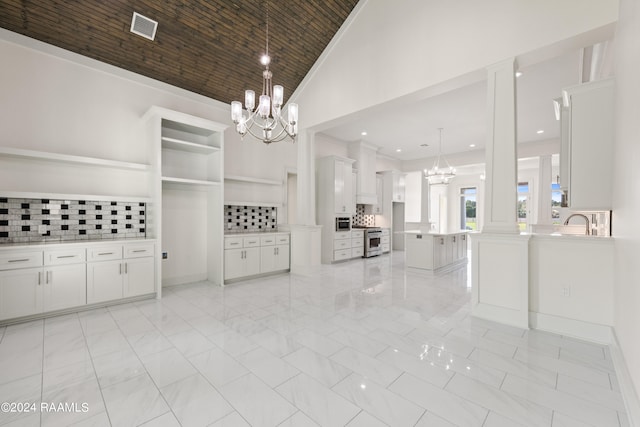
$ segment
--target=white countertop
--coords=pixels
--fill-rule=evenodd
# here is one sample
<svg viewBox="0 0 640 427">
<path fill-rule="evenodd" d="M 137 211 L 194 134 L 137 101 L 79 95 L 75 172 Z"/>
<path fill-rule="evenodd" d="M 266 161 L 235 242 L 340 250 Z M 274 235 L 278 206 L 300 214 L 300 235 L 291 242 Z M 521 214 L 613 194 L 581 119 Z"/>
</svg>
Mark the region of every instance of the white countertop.
<svg viewBox="0 0 640 427">
<path fill-rule="evenodd" d="M 421 235 L 443 236 L 457 235 L 462 234 L 468 234 L 469 232 L 470 231 L 462 230 L 454 232 L 425 232 L 418 230 L 407 230 L 403 232 L 404 234 Z"/>
<path fill-rule="evenodd" d="M 248 237 L 263 236 L 281 234 L 290 234 L 290 231 L 265 231 L 263 232 L 246 232 L 226 233 L 225 232 L 224 237 Z"/>
<path fill-rule="evenodd" d="M 567 234 L 553 233 L 549 234 L 545 233 L 520 233 L 523 235 L 528 235 L 534 238 L 539 239 L 562 240 L 588 241 L 591 242 L 613 242 L 614 238 L 610 236 L 597 236 L 581 234 Z"/>
<path fill-rule="evenodd" d="M 98 246 L 114 244 L 148 243 L 152 243 L 157 240 L 153 238 L 144 239 L 142 238 L 133 238 L 131 239 L 101 239 L 61 241 L 34 242 L 22 243 L 12 243 L 0 244 L 0 251 L 6 250 L 37 249 L 51 248 L 58 246 Z"/>
</svg>

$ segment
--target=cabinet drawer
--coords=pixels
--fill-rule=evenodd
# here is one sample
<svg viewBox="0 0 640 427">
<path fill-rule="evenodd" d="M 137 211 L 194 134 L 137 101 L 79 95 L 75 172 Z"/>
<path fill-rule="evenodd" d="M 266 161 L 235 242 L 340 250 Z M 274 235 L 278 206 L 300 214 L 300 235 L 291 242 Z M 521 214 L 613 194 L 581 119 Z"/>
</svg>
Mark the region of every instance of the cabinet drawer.
<svg viewBox="0 0 640 427">
<path fill-rule="evenodd" d="M 290 240 L 290 235 L 286 234 L 287 235 L 278 235 L 276 238 L 276 242 L 278 245 L 285 244 L 289 244 Z"/>
<path fill-rule="evenodd" d="M 390 236 L 388 235 L 383 235 L 381 238 L 381 243 L 384 244 L 389 244 L 390 242 Z"/>
<path fill-rule="evenodd" d="M 69 264 L 84 263 L 86 259 L 86 248 L 73 248 L 75 249 L 68 248 L 70 249 L 46 250 L 44 252 L 44 265 L 58 265 Z"/>
<path fill-rule="evenodd" d="M 361 247 L 353 247 L 351 250 L 351 256 L 352 258 L 361 257 L 364 255 L 364 249 L 361 245 Z"/>
<path fill-rule="evenodd" d="M 345 249 L 341 250 L 338 250 L 334 251 L 334 259 L 335 261 L 348 259 L 351 258 L 351 249 Z"/>
<path fill-rule="evenodd" d="M 352 238 L 351 241 L 351 247 L 353 248 L 357 247 L 361 247 L 361 249 L 364 245 L 364 238 Z"/>
<path fill-rule="evenodd" d="M 154 245 L 150 243 L 143 243 L 141 244 L 135 244 L 125 245 L 124 250 L 124 258 L 134 258 L 149 257 L 154 256 Z"/>
<path fill-rule="evenodd" d="M 381 244 L 381 245 L 383 253 L 389 252 L 390 251 L 390 247 L 389 243 L 385 243 Z"/>
<path fill-rule="evenodd" d="M 352 230 L 351 233 L 351 238 L 353 239 L 360 238 L 364 238 L 364 230 Z"/>
<path fill-rule="evenodd" d="M 260 245 L 260 237 L 256 236 L 254 237 L 244 237 L 243 240 L 243 246 L 244 248 L 253 247 L 259 247 Z"/>
<path fill-rule="evenodd" d="M 0 254 L 0 270 L 4 270 L 43 266 L 43 251 L 31 251 L 29 252 L 8 252 Z"/>
<path fill-rule="evenodd" d="M 241 237 L 225 237 L 224 242 L 224 248 L 227 249 L 233 249 L 242 248 L 243 246 L 243 238 Z"/>
<path fill-rule="evenodd" d="M 260 239 L 260 246 L 270 246 L 275 245 L 276 239 L 276 237 L 274 236 L 261 236 Z"/>
<path fill-rule="evenodd" d="M 335 232 L 334 237 L 335 240 L 342 239 L 347 239 L 351 238 L 351 232 L 349 231 L 343 231 L 341 232 Z"/>
<path fill-rule="evenodd" d="M 342 239 L 340 240 L 334 240 L 334 250 L 344 249 L 349 248 L 351 248 L 351 239 Z"/>
<path fill-rule="evenodd" d="M 386 228 L 384 228 L 380 231 L 382 231 L 382 235 L 385 236 L 391 235 L 390 234 L 390 229 Z"/>
<path fill-rule="evenodd" d="M 123 249 L 121 245 L 111 245 L 113 246 L 108 246 L 93 248 L 89 248 L 87 251 L 87 262 L 97 261 L 114 260 L 122 259 Z"/>
</svg>

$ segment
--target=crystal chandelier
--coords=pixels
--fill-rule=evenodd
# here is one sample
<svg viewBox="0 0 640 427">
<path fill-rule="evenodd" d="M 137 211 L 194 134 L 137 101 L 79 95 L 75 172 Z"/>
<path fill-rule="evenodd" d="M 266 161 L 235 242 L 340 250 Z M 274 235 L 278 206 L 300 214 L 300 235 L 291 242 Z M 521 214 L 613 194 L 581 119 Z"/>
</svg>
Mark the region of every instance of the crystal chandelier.
<svg viewBox="0 0 640 427">
<path fill-rule="evenodd" d="M 281 109 L 283 105 L 284 91 L 283 86 L 279 85 L 272 86 L 272 73 L 269 69 L 270 58 L 269 53 L 269 11 L 268 2 L 266 2 L 266 45 L 265 54 L 261 57 L 260 61 L 265 68 L 262 73 L 263 77 L 263 87 L 257 108 L 255 108 L 255 92 L 251 90 L 245 90 L 245 101 L 246 115 L 243 110 L 242 103 L 238 101 L 231 102 L 231 115 L 237 131 L 243 137 L 247 133 L 267 144 L 280 141 L 290 137 L 294 142 L 298 132 L 298 105 L 294 103 L 289 103 L 287 118 L 283 118 Z"/>
<path fill-rule="evenodd" d="M 447 185 L 455 177 L 456 171 L 442 155 L 442 134 L 443 128 L 438 128 L 439 132 L 439 149 L 438 156 L 432 168 L 428 170 L 424 168 L 424 176 L 428 181 L 430 185 Z M 441 167 L 440 163 L 442 158 L 446 167 Z"/>
</svg>

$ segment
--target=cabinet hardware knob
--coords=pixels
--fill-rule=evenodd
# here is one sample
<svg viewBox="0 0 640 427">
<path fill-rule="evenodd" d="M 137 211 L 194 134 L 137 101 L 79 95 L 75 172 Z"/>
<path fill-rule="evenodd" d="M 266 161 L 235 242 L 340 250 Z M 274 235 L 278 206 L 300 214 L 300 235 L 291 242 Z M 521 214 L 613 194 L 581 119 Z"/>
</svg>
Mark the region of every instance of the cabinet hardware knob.
<svg viewBox="0 0 640 427">
<path fill-rule="evenodd" d="M 144 249 L 140 249 L 142 250 L 135 250 L 131 251 L 134 253 L 138 253 L 145 252 L 148 250 Z"/>
<path fill-rule="evenodd" d="M 119 264 L 119 274 L 122 275 L 122 264 Z"/>
<path fill-rule="evenodd" d="M 40 287 L 41 283 L 41 274 L 43 273 L 39 272 L 38 273 L 38 284 Z"/>
<path fill-rule="evenodd" d="M 125 274 L 128 274 L 128 263 L 125 263 Z"/>
<path fill-rule="evenodd" d="M 57 256 L 58 259 L 73 258 L 77 256 L 75 255 L 67 255 L 63 256 Z"/>
<path fill-rule="evenodd" d="M 14 260 L 8 260 L 9 263 L 20 262 L 26 262 L 30 260 L 28 259 L 16 259 Z"/>
<path fill-rule="evenodd" d="M 104 253 L 98 253 L 99 256 L 110 255 L 114 254 L 112 253 L 114 252 L 106 252 Z"/>
</svg>

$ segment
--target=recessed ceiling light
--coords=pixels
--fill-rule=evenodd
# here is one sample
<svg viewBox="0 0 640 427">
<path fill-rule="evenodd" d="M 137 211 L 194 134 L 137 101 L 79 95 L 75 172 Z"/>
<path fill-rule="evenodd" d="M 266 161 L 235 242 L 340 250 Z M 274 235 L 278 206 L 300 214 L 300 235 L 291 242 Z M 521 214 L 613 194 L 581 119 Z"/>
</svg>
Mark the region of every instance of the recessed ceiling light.
<svg viewBox="0 0 640 427">
<path fill-rule="evenodd" d="M 535 133 L 539 134 L 543 134 L 544 132 L 544 130 L 539 130 Z"/>
<path fill-rule="evenodd" d="M 424 143 L 419 145 L 422 147 L 428 147 L 429 145 L 430 144 Z"/>
<path fill-rule="evenodd" d="M 395 150 L 397 151 L 395 152 L 399 152 L 403 151 L 399 148 Z"/>
<path fill-rule="evenodd" d="M 362 136 L 366 136 L 367 134 L 367 132 L 366 131 L 362 131 L 361 134 Z"/>
<path fill-rule="evenodd" d="M 522 76 L 523 73 L 519 71 L 518 70 L 515 74 L 516 79 L 517 78 L 521 76 Z"/>
<path fill-rule="evenodd" d="M 469 147 L 472 148 L 476 147 L 476 144 L 470 144 Z"/>
</svg>

